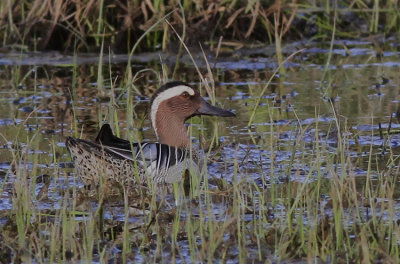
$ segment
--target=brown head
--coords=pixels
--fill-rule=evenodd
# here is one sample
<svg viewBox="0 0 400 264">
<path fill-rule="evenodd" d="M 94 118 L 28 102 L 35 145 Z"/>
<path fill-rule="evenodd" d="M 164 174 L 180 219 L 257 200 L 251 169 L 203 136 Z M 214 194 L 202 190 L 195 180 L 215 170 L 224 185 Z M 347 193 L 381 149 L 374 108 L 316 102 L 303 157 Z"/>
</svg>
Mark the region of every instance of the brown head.
<svg viewBox="0 0 400 264">
<path fill-rule="evenodd" d="M 157 90 L 152 97 L 150 101 L 151 110 L 150 111 L 152 125 L 158 138 L 161 143 L 177 147 L 187 147 L 190 143 L 187 131 L 184 125 L 185 121 L 190 118 L 197 115 L 210 115 L 226 117 L 231 117 L 236 115 L 231 112 L 211 105 L 203 99 L 197 89 L 183 82 L 169 82 Z"/>
</svg>

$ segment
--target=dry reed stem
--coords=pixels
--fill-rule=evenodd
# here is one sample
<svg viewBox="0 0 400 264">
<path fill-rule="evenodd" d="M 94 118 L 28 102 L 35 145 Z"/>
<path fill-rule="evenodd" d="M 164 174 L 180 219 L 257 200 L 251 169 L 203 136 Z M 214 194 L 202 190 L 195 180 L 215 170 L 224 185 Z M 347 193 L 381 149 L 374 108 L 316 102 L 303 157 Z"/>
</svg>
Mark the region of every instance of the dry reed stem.
<svg viewBox="0 0 400 264">
<path fill-rule="evenodd" d="M 12 4 L 8 1 L 3 6 L 0 23 L 0 35 L 6 44 L 18 44 L 23 43 L 29 46 L 33 43 L 39 42 L 39 49 L 49 49 L 73 50 L 73 39 L 78 39 L 77 47 L 89 49 L 94 48 L 100 48 L 100 41 L 103 37 L 106 44 L 112 44 L 118 49 L 123 41 L 129 47 L 133 45 L 137 36 L 148 30 L 154 22 L 175 8 L 175 2 L 166 4 L 162 2 L 149 0 L 129 1 L 118 1 L 111 3 L 93 0 L 86 1 L 78 0 L 53 1 L 49 0 L 42 1 L 37 0 L 17 0 Z M 330 16 L 335 7 L 331 5 L 324 5 L 306 2 L 299 4 L 295 0 L 289 1 L 266 1 L 256 0 L 252 1 L 219 2 L 211 1 L 197 2 L 185 1 L 184 10 L 188 32 L 197 32 L 201 34 L 188 34 L 188 40 L 197 41 L 210 41 L 221 36 L 225 39 L 236 39 L 241 40 L 252 39 L 264 41 L 266 33 L 270 41 L 274 39 L 273 29 L 275 28 L 273 14 L 280 13 L 280 17 L 277 21 L 280 25 L 280 35 L 290 38 L 301 36 L 305 21 L 320 29 L 330 28 L 329 20 L 318 19 L 318 17 Z M 380 2 L 371 8 L 364 1 L 354 2 L 343 1 L 340 6 L 348 6 L 348 12 L 356 11 L 357 19 L 363 19 L 370 28 L 376 31 L 378 22 L 394 21 L 396 14 L 392 3 Z M 147 45 L 154 46 L 168 33 L 168 27 L 161 26 L 153 29 L 152 34 L 147 35 Z M 175 14 L 170 19 L 170 23 L 180 30 L 181 24 L 181 15 Z M 396 23 L 389 22 L 385 31 L 390 31 L 399 27 Z M 338 25 L 341 31 L 345 32 L 351 27 L 347 25 Z M 167 40 L 171 42 L 178 40 L 173 37 Z M 297 14 L 300 5 L 302 14 Z M 359 10 L 353 9 L 359 7 L 364 8 Z M 213 34 L 207 34 L 208 30 Z"/>
</svg>

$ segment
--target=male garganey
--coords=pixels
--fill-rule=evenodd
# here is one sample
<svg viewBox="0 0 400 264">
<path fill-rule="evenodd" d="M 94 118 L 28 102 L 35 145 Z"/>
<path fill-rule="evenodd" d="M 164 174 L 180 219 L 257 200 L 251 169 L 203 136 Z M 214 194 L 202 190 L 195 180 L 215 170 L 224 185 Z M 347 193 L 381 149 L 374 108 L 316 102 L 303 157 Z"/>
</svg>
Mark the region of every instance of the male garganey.
<svg viewBox="0 0 400 264">
<path fill-rule="evenodd" d="M 199 173 L 199 157 L 194 151 L 190 151 L 191 142 L 184 124 L 186 120 L 197 115 L 210 115 L 226 117 L 236 116 L 232 112 L 213 106 L 204 100 L 197 89 L 183 82 L 169 82 L 155 92 L 150 101 L 150 119 L 159 143 L 134 143 L 114 136 L 109 125 L 104 124 L 94 142 L 86 140 L 68 137 L 66 141 L 66 146 L 70 153 L 77 173 L 86 184 L 98 184 L 100 179 L 117 182 L 123 184 L 134 183 L 146 184 L 148 179 L 155 183 L 171 183 L 181 180 L 183 173 L 187 170 Z"/>
</svg>

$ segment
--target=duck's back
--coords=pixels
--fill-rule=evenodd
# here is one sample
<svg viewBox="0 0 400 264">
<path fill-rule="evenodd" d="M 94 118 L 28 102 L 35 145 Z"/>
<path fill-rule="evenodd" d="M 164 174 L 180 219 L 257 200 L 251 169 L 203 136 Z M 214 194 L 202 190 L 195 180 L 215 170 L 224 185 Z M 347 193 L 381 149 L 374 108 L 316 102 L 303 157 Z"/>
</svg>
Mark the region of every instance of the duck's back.
<svg viewBox="0 0 400 264">
<path fill-rule="evenodd" d="M 187 163 L 188 159 L 192 160 L 187 150 L 158 143 L 133 143 L 127 140 L 121 139 L 113 135 L 111 128 L 106 124 L 101 129 L 94 142 L 86 140 L 67 137 L 66 145 L 70 153 L 75 166 L 76 172 L 86 184 L 99 184 L 101 179 L 109 181 L 110 180 L 123 184 L 139 182 L 144 185 L 149 180 L 154 183 L 171 183 L 180 180 L 184 171 L 189 165 L 198 170 L 197 159 L 193 162 Z"/>
</svg>

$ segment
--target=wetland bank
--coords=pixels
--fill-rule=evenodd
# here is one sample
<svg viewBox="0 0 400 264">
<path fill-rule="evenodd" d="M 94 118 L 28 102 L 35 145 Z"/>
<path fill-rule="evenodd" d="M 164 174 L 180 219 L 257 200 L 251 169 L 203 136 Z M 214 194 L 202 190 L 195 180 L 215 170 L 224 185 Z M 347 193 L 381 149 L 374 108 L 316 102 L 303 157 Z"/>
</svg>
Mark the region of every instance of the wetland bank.
<svg viewBox="0 0 400 264">
<path fill-rule="evenodd" d="M 237 16 L 221 3 L 218 10 L 226 10 L 216 23 L 213 37 L 203 39 L 200 45 L 192 39 L 195 21 L 200 28 L 210 26 L 191 10 L 189 1 L 166 20 L 152 18 L 153 9 L 143 4 L 148 12 L 148 25 L 142 16 L 133 16 L 143 27 L 130 37 L 136 40 L 145 32 L 132 54 L 114 50 L 122 38 L 130 51 L 135 44 L 124 34 L 112 33 L 114 19 L 108 12 L 118 10 L 111 2 L 99 1 L 96 11 L 90 14 L 82 25 L 70 23 L 63 12 L 51 24 L 38 20 L 25 33 L 23 43 L 11 38 L 11 28 L 18 31 L 19 21 L 34 21 L 36 5 L 24 7 L 34 11 L 22 13 L 16 4 L 9 9 L 2 3 L 0 10 L 13 12 L 13 21 L 3 22 L 10 34 L 4 35 L 0 61 L 0 262 L 128 262 L 307 263 L 398 263 L 400 236 L 399 150 L 400 144 L 399 104 L 400 66 L 399 36 L 392 32 L 399 26 L 392 19 L 397 17 L 398 7 L 376 2 L 357 1 L 357 7 L 341 0 L 327 11 L 328 2 L 319 7 L 306 2 L 296 5 L 282 1 L 282 9 L 269 9 L 258 1 L 236 3 Z M 189 135 L 208 161 L 207 173 L 192 181 L 190 192 L 185 194 L 182 184 L 176 184 L 172 193 L 160 198 L 152 189 L 135 197 L 117 193 L 88 190 L 74 174 L 72 163 L 64 144 L 66 136 L 94 139 L 102 123 L 109 123 L 118 136 L 135 141 L 155 141 L 147 114 L 149 97 L 162 84 L 172 79 L 185 81 L 201 89 L 202 95 L 220 107 L 233 109 L 238 117 L 229 120 L 195 117 L 188 122 Z M 182 47 L 171 26 L 181 35 L 185 27 L 189 53 Z M 54 25 L 54 30 L 33 34 L 38 25 Z M 256 18 L 253 26 L 251 17 L 264 11 L 270 26 Z M 197 12 L 210 19 L 211 9 L 198 4 Z M 167 4 L 155 1 L 152 8 L 170 12 Z M 70 27 L 70 38 L 57 39 L 58 32 Z M 286 35 L 276 44 L 278 29 L 284 31 L 287 25 Z M 300 35 L 301 21 L 308 23 L 304 35 Z M 55 1 L 61 10 L 69 1 Z M 187 25 L 177 22 L 185 13 Z M 344 12 L 343 6 L 352 10 L 351 14 Z M 136 9 L 138 1 L 133 1 L 131 8 Z M 78 8 L 68 10 L 77 15 Z M 249 39 L 241 41 L 248 31 Z M 260 41 L 261 34 L 268 37 Z"/>
</svg>

